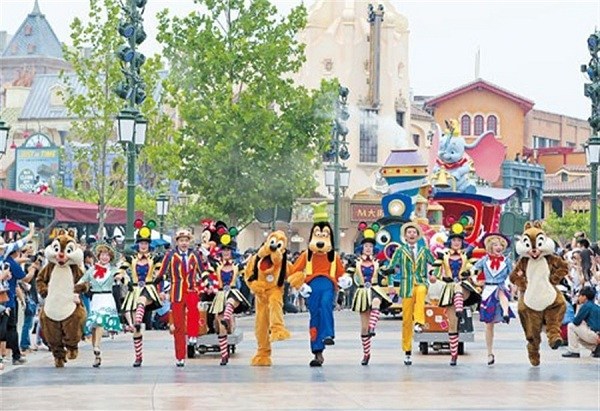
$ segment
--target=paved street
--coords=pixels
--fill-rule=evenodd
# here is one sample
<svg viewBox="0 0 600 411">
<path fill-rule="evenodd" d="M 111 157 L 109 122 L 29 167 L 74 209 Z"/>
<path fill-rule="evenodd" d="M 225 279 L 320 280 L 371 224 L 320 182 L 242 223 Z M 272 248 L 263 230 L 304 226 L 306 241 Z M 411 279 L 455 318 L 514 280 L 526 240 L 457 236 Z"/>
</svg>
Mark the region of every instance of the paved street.
<svg viewBox="0 0 600 411">
<path fill-rule="evenodd" d="M 541 367 L 533 368 L 528 363 L 523 335 L 518 323 L 497 327 L 496 366 L 487 367 L 483 330 L 476 318 L 476 342 L 468 343 L 457 367 L 450 368 L 448 353 L 423 355 L 416 353 L 412 367 L 403 366 L 400 344 L 400 319 L 382 318 L 374 340 L 371 363 L 368 367 L 360 366 L 362 354 L 358 332 L 358 317 L 350 311 L 336 312 L 336 345 L 325 352 L 325 366 L 320 369 L 310 368 L 307 332 L 308 314 L 286 315 L 286 321 L 293 334 L 292 340 L 275 344 L 274 366 L 270 368 L 249 367 L 249 362 L 255 348 L 252 317 L 239 318 L 238 325 L 244 332 L 244 339 L 227 367 L 220 367 L 218 355 L 212 353 L 187 361 L 185 368 L 175 368 L 171 336 L 166 332 L 146 332 L 144 366 L 140 369 L 132 369 L 133 351 L 130 334 L 103 341 L 103 363 L 100 369 L 92 369 L 92 353 L 89 344 L 82 345 L 80 357 L 62 369 L 55 369 L 49 351 L 28 354 L 28 365 L 17 367 L 8 364 L 1 376 L 2 392 L 0 406 L 2 410 L 103 409 L 211 410 L 230 409 L 319 409 L 323 410 L 390 409 L 431 410 L 446 409 L 599 410 L 599 362 L 585 351 L 580 359 L 564 359 L 559 356 L 562 350 L 552 351 L 544 345 Z"/>
</svg>

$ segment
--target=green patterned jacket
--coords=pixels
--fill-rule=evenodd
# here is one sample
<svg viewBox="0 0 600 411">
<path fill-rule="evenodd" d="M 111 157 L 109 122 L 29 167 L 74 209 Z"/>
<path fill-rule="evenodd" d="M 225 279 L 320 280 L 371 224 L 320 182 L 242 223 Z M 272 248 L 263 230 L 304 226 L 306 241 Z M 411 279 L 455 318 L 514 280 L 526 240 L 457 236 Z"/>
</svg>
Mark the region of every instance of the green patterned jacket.
<svg viewBox="0 0 600 411">
<path fill-rule="evenodd" d="M 416 262 L 407 243 L 401 243 L 394 253 L 390 262 L 386 268 L 389 270 L 399 269 L 401 281 L 400 286 L 400 296 L 403 298 L 411 298 L 415 284 L 428 286 L 428 265 L 433 265 L 435 261 L 434 256 L 426 246 L 422 246 L 416 245 L 417 255 Z M 388 284 L 392 284 L 391 276 L 392 272 L 388 278 Z"/>
</svg>

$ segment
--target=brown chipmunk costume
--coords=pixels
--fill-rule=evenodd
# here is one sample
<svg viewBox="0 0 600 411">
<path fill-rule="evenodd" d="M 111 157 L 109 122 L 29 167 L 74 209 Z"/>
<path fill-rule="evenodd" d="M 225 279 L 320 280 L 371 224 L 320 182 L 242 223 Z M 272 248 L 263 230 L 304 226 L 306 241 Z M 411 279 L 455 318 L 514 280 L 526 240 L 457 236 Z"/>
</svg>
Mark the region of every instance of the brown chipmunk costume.
<svg viewBox="0 0 600 411">
<path fill-rule="evenodd" d="M 545 323 L 548 342 L 552 349 L 557 349 L 562 343 L 560 328 L 566 309 L 566 303 L 561 293 L 557 290 L 556 286 L 568 273 L 568 264 L 554 253 L 555 245 L 554 241 L 545 234 L 540 221 L 526 222 L 523 234 L 516 244 L 516 252 L 520 257 L 514 269 L 510 275 L 510 281 L 519 288 L 518 312 L 525 335 L 528 342 L 527 346 L 530 363 L 534 366 L 540 365 L 540 357 L 539 350 L 541 339 L 542 327 Z"/>
<path fill-rule="evenodd" d="M 38 292 L 46 300 L 40 314 L 40 321 L 43 333 L 49 347 L 53 354 L 56 367 L 63 367 L 67 359 L 72 360 L 76 359 L 78 355 L 78 344 L 82 337 L 83 329 L 86 319 L 86 312 L 79 299 L 79 293 L 87 291 L 88 285 L 85 283 L 76 285 L 83 275 L 83 252 L 76 242 L 73 230 L 61 230 L 58 235 L 45 250 L 45 255 L 48 261 L 37 277 L 36 284 Z"/>
<path fill-rule="evenodd" d="M 287 238 L 283 231 L 276 231 L 271 233 L 255 255 L 251 257 L 246 266 L 245 273 L 245 279 L 248 286 L 255 295 L 255 307 L 256 311 L 255 326 L 255 333 L 257 341 L 257 351 L 250 364 L 256 366 L 271 366 L 271 342 L 285 340 L 290 338 L 290 333 L 285 327 L 283 316 L 283 302 L 284 284 L 286 277 L 290 271 L 291 265 L 286 259 L 287 245 Z"/>
</svg>

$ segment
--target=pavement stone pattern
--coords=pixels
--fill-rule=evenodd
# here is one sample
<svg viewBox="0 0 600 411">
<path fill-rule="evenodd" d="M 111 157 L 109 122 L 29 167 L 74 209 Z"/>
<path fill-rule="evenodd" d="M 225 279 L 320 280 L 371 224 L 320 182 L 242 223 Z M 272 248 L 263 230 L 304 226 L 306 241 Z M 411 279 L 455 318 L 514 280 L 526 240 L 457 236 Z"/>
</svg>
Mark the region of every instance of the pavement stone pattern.
<svg viewBox="0 0 600 411">
<path fill-rule="evenodd" d="M 348 310 L 336 311 L 336 344 L 325 351 L 325 365 L 321 368 L 310 368 L 308 364 L 312 356 L 309 350 L 307 313 L 287 314 L 284 319 L 293 336 L 289 341 L 273 343 L 273 367 L 250 367 L 249 363 L 256 347 L 251 316 L 238 318 L 238 328 L 244 332 L 244 338 L 227 366 L 220 366 L 218 353 L 209 353 L 187 360 L 184 368 L 175 368 L 172 337 L 165 331 L 148 331 L 144 337 L 144 362 L 141 368 L 131 367 L 134 357 L 131 333 L 102 341 L 103 361 L 99 369 L 92 368 L 93 355 L 90 344 L 81 344 L 79 358 L 66 364 L 64 369 L 55 369 L 50 353 L 44 350 L 29 354 L 27 365 L 13 366 L 9 362 L 0 374 L 0 409 L 7 410 L 357 410 L 600 410 L 600 360 L 593 358 L 583 349 L 581 359 L 566 359 L 561 357 L 564 348 L 552 352 L 544 338 L 541 367 L 531 367 L 528 362 L 524 337 L 518 321 L 497 325 L 495 343 L 496 365 L 488 368 L 483 326 L 475 315 L 475 342 L 467 343 L 456 367 L 449 367 L 449 352 L 443 351 L 422 355 L 414 344 L 412 367 L 404 366 L 401 345 L 401 320 L 383 316 L 373 340 L 371 361 L 368 366 L 361 366 L 362 353 L 358 315 Z"/>
</svg>

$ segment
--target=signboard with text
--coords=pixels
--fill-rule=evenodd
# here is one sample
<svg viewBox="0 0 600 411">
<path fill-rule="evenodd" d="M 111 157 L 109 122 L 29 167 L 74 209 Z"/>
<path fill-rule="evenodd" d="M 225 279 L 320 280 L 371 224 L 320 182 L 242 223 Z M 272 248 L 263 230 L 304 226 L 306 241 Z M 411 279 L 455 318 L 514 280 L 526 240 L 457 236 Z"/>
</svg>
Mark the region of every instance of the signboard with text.
<svg viewBox="0 0 600 411">
<path fill-rule="evenodd" d="M 59 171 L 59 151 L 57 147 L 45 148 L 28 148 L 20 147 L 16 149 L 15 172 L 15 190 L 23 192 L 33 193 L 37 193 L 45 187 L 54 187 Z"/>
<path fill-rule="evenodd" d="M 382 206 L 379 204 L 351 204 L 351 221 L 356 222 L 364 221 L 369 222 L 375 221 L 383 217 L 384 217 Z"/>
</svg>

